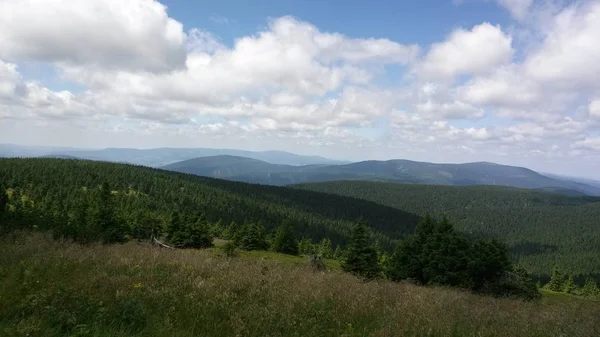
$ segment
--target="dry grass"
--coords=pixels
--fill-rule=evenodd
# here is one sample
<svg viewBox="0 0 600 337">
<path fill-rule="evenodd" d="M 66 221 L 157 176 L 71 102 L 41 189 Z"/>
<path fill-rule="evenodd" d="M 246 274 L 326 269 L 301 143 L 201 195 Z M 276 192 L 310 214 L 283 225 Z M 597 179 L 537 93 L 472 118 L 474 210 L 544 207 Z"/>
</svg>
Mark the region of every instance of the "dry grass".
<svg viewBox="0 0 600 337">
<path fill-rule="evenodd" d="M 448 289 L 419 287 L 382 281 L 365 283 L 347 274 L 336 272 L 313 272 L 307 266 L 281 261 L 243 258 L 227 259 L 209 251 L 172 251 L 131 243 L 120 246 L 81 246 L 52 240 L 42 235 L 0 239 L 0 336 L 7 336 L 264 336 L 600 336 L 600 304 L 592 301 L 544 301 L 533 303 L 484 297 Z"/>
</svg>

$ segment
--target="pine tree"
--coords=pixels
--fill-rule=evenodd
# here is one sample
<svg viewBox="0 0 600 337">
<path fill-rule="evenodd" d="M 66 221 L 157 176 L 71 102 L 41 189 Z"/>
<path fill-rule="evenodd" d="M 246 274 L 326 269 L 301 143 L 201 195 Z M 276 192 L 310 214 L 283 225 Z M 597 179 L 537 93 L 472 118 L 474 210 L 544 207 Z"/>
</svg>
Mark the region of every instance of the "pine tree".
<svg viewBox="0 0 600 337">
<path fill-rule="evenodd" d="M 569 276 L 565 282 L 564 283 L 562 291 L 566 293 L 571 294 L 575 293 L 577 289 L 577 285 L 575 284 L 574 279 L 572 275 L 569 275 Z"/>
<path fill-rule="evenodd" d="M 548 284 L 547 285 L 548 289 L 549 289 L 556 292 L 562 292 L 564 288 L 565 278 L 561 271 L 557 268 L 554 268 L 552 272 L 550 280 Z"/>
<path fill-rule="evenodd" d="M 376 250 L 369 242 L 369 228 L 364 220 L 359 220 L 351 232 L 347 248 L 345 260 L 342 263 L 342 268 L 343 270 L 368 279 L 372 279 L 379 276 L 381 269 L 378 262 L 378 254 Z"/>
<path fill-rule="evenodd" d="M 283 224 L 276 229 L 275 234 L 273 240 L 272 249 L 277 252 L 292 255 L 298 255 L 299 250 L 298 247 L 298 243 L 294 234 L 293 227 L 289 224 Z"/>
</svg>

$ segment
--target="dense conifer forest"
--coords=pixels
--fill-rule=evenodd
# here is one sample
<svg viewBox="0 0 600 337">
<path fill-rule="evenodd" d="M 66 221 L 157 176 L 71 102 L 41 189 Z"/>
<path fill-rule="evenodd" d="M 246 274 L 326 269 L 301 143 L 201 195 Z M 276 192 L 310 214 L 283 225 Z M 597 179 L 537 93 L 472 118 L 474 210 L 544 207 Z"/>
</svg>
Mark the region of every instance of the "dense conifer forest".
<svg viewBox="0 0 600 337">
<path fill-rule="evenodd" d="M 445 209 L 450 216 L 455 216 L 447 200 L 461 203 L 460 194 L 420 195 L 435 207 L 426 212 L 422 209 L 410 209 L 419 215 L 398 209 L 398 205 L 384 200 L 369 200 L 305 190 L 314 186 L 292 188 L 245 184 L 195 176 L 124 164 L 65 159 L 1 159 L 0 167 L 0 233 L 7 233 L 17 229 L 49 230 L 57 237 L 63 237 L 81 243 L 97 242 L 120 243 L 135 239 L 139 240 L 160 239 L 175 247 L 188 248 L 211 248 L 215 236 L 230 241 L 234 247 L 246 250 L 270 250 L 291 255 L 303 254 L 311 256 L 317 265 L 322 257 L 342 260 L 342 269 L 365 279 L 381 278 L 427 285 L 449 285 L 485 293 L 531 298 L 537 297 L 536 287 L 523 267 L 513 265 L 504 242 L 512 243 L 513 253 L 523 261 L 521 252 L 515 250 L 516 231 L 497 222 L 499 227 L 479 226 L 477 232 L 464 230 L 463 218 L 449 220 L 438 210 Z M 570 199 L 549 194 L 519 195 L 519 190 L 504 189 L 487 207 L 487 211 L 522 203 L 579 206 L 594 203 L 590 198 Z M 484 191 L 472 191 L 461 198 L 489 198 Z M 388 186 L 366 182 L 359 190 L 369 191 L 368 186 Z M 451 221 L 463 225 L 463 233 L 456 232 Z M 521 223 L 523 236 L 531 231 L 525 223 Z M 484 224 L 491 218 L 478 210 Z M 345 187 L 354 184 L 342 182 L 335 186 Z M 566 271 L 571 277 L 575 274 L 560 266 L 554 266 Z M 582 272 L 576 278 L 594 274 Z M 428 212 L 436 215 L 438 219 L 427 217 Z M 586 256 L 571 256 L 580 260 Z M 484 207 L 474 201 L 473 206 Z M 524 255 L 530 253 L 525 246 Z M 412 185 L 417 189 L 425 186 Z"/>
<path fill-rule="evenodd" d="M 511 253 L 525 267 L 546 282 L 553 268 L 559 268 L 562 272 L 574 275 L 579 284 L 583 284 L 587 275 L 591 275 L 597 278 L 600 274 L 600 197 L 572 197 L 555 194 L 512 188 L 492 186 L 472 186 L 466 187 L 401 184 L 354 181 L 341 181 L 300 185 L 294 185 L 300 189 L 328 193 L 357 198 L 396 208 L 422 216 L 430 214 L 439 218 L 446 216 L 460 231 L 469 236 L 498 239 L 508 245 Z"/>
</svg>

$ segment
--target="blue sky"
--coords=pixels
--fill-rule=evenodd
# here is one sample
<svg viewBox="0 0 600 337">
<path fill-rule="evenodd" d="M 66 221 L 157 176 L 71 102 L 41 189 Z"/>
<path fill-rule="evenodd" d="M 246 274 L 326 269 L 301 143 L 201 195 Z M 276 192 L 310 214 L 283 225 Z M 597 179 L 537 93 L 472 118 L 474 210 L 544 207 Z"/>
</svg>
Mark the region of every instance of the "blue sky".
<svg viewBox="0 0 600 337">
<path fill-rule="evenodd" d="M 438 162 L 489 161 L 530 167 L 537 170 L 599 178 L 600 150 L 600 43 L 599 0 L 564 1 L 552 0 L 377 1 L 377 5 L 366 1 L 252 1 L 66 0 L 5 1 L 0 2 L 0 143 L 89 147 L 213 147 L 258 150 L 279 150 L 351 160 L 402 158 Z"/>
<path fill-rule="evenodd" d="M 230 44 L 237 37 L 255 33 L 266 24 L 265 19 L 291 15 L 314 24 L 324 31 L 340 32 L 355 37 L 385 37 L 404 43 L 416 43 L 426 45 L 440 40 L 454 29 L 461 27 L 471 27 L 484 21 L 505 25 L 510 23 L 510 15 L 495 3 L 490 1 L 474 2 L 460 4 L 442 0 L 402 1 L 381 0 L 376 2 L 364 1 L 280 0 L 235 1 L 229 0 L 206 2 L 172 0 L 163 2 L 168 8 L 170 14 L 179 19 L 187 27 L 204 27 L 210 31 L 218 32 L 225 43 Z"/>
</svg>

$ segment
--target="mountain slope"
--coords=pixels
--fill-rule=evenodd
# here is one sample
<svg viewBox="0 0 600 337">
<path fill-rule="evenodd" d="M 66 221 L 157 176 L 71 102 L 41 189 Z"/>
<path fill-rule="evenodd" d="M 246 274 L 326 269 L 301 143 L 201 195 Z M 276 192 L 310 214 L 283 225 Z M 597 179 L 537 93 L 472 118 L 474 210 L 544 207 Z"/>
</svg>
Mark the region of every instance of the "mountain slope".
<svg viewBox="0 0 600 337">
<path fill-rule="evenodd" d="M 567 195 L 600 195 L 600 188 L 575 182 L 550 178 L 526 168 L 482 162 L 459 164 L 439 164 L 406 160 L 366 161 L 342 165 L 328 165 L 290 166 L 253 162 L 239 158 L 226 160 L 220 156 L 199 158 L 169 165 L 164 168 L 169 170 L 225 179 L 255 183 L 278 185 L 343 180 L 359 180 L 442 185 L 495 185 L 544 190 Z"/>
<path fill-rule="evenodd" d="M 86 194 L 106 182 L 117 196 L 118 215 L 131 224 L 144 220 L 147 213 L 155 214 L 164 221 L 168 221 L 173 211 L 178 211 L 185 215 L 201 211 L 213 223 L 220 221 L 225 226 L 234 220 L 239 226 L 246 221 L 262 222 L 269 231 L 287 220 L 295 224 L 298 236 L 316 239 L 328 237 L 335 243 L 344 243 L 349 230 L 358 218 L 366 217 L 379 240 L 388 247 L 396 240 L 410 233 L 420 217 L 396 209 L 361 200 L 283 187 L 255 185 L 201 177 L 138 166 L 94 161 L 34 158 L 30 159 L 0 159 L 0 185 L 11 190 L 13 207 L 26 208 L 33 207 L 37 211 L 58 216 L 58 223 L 68 222 L 81 202 L 85 202 Z M 48 222 L 39 226 L 52 226 Z M 32 221 L 36 221 L 36 217 L 32 216 Z"/>
<path fill-rule="evenodd" d="M 208 157 L 225 155 L 245 157 L 264 161 L 275 164 L 299 165 L 320 164 L 337 164 L 342 162 L 316 156 L 303 156 L 281 151 L 269 151 L 259 152 L 228 149 L 188 148 L 167 148 L 145 149 L 108 148 L 103 150 L 67 151 L 63 151 L 55 154 L 67 155 L 85 159 L 115 162 L 126 162 L 134 164 L 155 167 L 159 167 L 180 161 L 201 157 Z"/>
<path fill-rule="evenodd" d="M 432 214 L 438 217 L 446 216 L 457 225 L 459 229 L 470 235 L 497 238 L 508 244 L 527 269 L 539 275 L 547 274 L 556 265 L 574 274 L 594 274 L 600 277 L 600 197 L 571 197 L 550 193 L 505 187 L 483 186 L 441 186 L 350 181 L 321 183 L 297 185 L 296 188 L 359 198 L 420 215 Z"/>
</svg>

